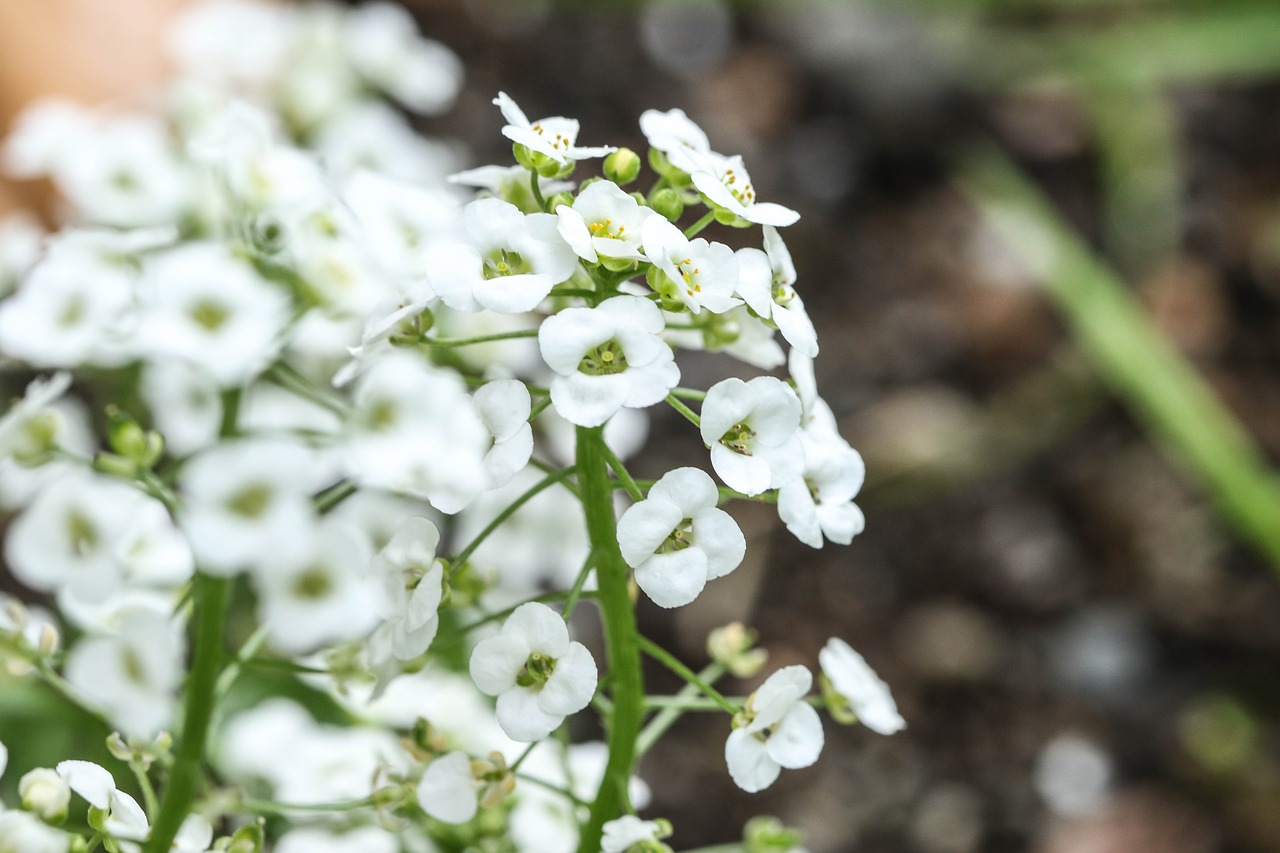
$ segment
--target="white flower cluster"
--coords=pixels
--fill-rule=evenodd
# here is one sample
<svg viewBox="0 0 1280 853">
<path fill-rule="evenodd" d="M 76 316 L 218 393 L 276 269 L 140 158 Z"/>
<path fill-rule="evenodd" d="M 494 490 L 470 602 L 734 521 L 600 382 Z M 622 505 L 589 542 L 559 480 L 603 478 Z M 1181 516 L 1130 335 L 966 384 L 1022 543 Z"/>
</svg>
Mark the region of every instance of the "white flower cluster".
<svg viewBox="0 0 1280 853">
<path fill-rule="evenodd" d="M 657 180 L 647 193 L 628 192 L 642 165 L 634 151 L 578 145 L 579 122 L 558 116 L 531 122 L 507 94 L 496 98 L 518 164 L 456 172 L 455 148 L 416 136 L 379 94 L 420 113 L 445 109 L 459 89 L 459 62 L 392 5 L 292 7 L 224 0 L 195 8 L 174 37 L 182 75 L 157 114 L 108 115 L 58 101 L 33 108 L 3 150 L 11 174 L 51 179 L 66 201 L 67 227 L 41 241 L 16 219 L 0 231 L 1 359 L 44 372 L 0 419 L 0 508 L 16 513 L 4 543 L 5 562 L 23 586 L 52 597 L 75 642 L 64 652 L 55 626 L 32 633 L 30 610 L 0 624 L 1 649 L 109 722 L 133 771 L 171 765 L 166 731 L 210 726 L 193 695 L 220 702 L 253 667 L 328 692 L 368 726 L 324 726 L 283 695 L 258 704 L 211 734 L 223 777 L 300 811 L 343 802 L 369 819 L 299 826 L 275 840 L 275 850 L 402 849 L 391 825 L 426 844 L 487 810 L 523 850 L 572 850 L 587 823 L 606 850 L 660 850 L 669 826 L 584 808 L 603 790 L 642 806 L 643 788 L 624 794 L 604 744 L 563 746 L 548 737 L 599 697 L 599 666 L 567 624 L 573 605 L 592 596 L 612 550 L 650 600 L 665 608 L 687 605 L 743 561 L 747 541 L 722 502 L 774 492 L 784 525 L 810 546 L 849 542 L 864 524 L 855 503 L 864 468 L 816 390 L 811 363 L 819 348 L 780 229 L 798 220 L 795 211 L 759 200 L 740 159 L 712 152 L 704 133 L 679 110 L 641 116 Z M 56 778 L 90 804 L 91 825 L 120 850 L 135 850 L 154 832 L 176 831 L 174 850 L 210 850 L 222 802 L 141 807 L 99 766 L 65 760 L 23 812 L 0 812 L 0 850 L 65 850 Z M 817 759 L 823 738 L 805 667 L 775 671 L 738 711 L 725 751 L 731 777 L 749 792 Z M 689 466 L 640 485 L 622 467 L 646 432 L 644 410 L 666 401 L 696 425 L 716 476 Z M 836 641 L 822 655 L 833 703 L 885 734 L 903 725 L 886 690 L 854 652 Z M 611 468 L 632 499 L 604 541 L 584 524 L 585 471 L 558 467 L 600 426 Z M 764 370 L 789 362 L 775 332 L 790 346 L 789 377 L 727 378 L 704 392 L 679 387 L 678 350 L 717 350 Z M 233 662 L 208 649 L 209 588 L 256 608 Z M 698 235 L 710 225 L 762 229 L 755 248 L 736 249 Z M 463 656 L 470 679 L 424 667 L 444 636 Z M 603 177 L 571 182 L 577 163 L 604 157 Z M 256 850 L 249 823 L 217 848 Z M 187 621 L 197 622 L 189 661 Z M 695 205 L 706 215 L 680 227 Z"/>
</svg>

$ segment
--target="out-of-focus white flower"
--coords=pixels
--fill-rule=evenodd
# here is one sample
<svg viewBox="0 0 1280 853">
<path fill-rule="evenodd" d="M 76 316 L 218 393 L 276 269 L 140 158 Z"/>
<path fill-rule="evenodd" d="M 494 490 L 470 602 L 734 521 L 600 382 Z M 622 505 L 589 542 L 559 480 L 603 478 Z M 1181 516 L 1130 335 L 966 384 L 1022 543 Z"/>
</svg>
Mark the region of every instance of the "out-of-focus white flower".
<svg viewBox="0 0 1280 853">
<path fill-rule="evenodd" d="M 290 554 L 277 556 L 257 563 L 252 574 L 258 591 L 261 622 L 267 628 L 271 644 L 283 653 L 296 654 L 312 651 L 324 644 L 365 637 L 376 626 L 380 607 L 379 588 L 367 582 L 365 569 L 372 555 L 367 541 L 354 529 L 326 520 L 301 533 L 302 545 Z"/>
<path fill-rule="evenodd" d="M 438 611 L 443 595 L 444 570 L 435 553 L 440 539 L 439 529 L 426 518 L 411 517 L 405 521 L 387 544 L 372 560 L 371 573 L 384 591 L 383 606 L 383 621 L 369 642 L 369 650 L 376 668 L 381 669 L 390 660 L 406 662 L 416 659 L 427 651 L 438 630 Z"/>
<path fill-rule="evenodd" d="M 75 147 L 91 136 L 94 113 L 82 104 L 61 98 L 47 98 L 36 101 L 21 112 L 4 144 L 2 170 L 13 178 L 28 179 L 48 175 L 58 163 L 66 159 Z"/>
<path fill-rule="evenodd" d="M 553 287 L 569 279 L 577 266 L 577 257 L 557 231 L 557 217 L 543 213 L 524 214 L 512 204 L 495 198 L 475 200 L 464 207 L 459 217 L 455 237 L 437 242 L 427 252 L 428 280 L 434 292 L 449 306 L 460 311 L 478 311 L 484 309 L 504 313 L 519 313 L 532 310 L 548 295 Z"/>
<path fill-rule="evenodd" d="M 735 378 L 723 380 L 710 388 L 702 407 L 700 431 L 704 442 L 711 447 L 711 461 L 716 472 L 727 485 L 745 494 L 754 495 L 794 480 L 802 471 L 803 451 L 798 435 L 801 410 L 800 401 L 790 387 L 775 377 L 756 377 L 748 382 Z"/>
<path fill-rule="evenodd" d="M 640 819 L 634 815 L 626 815 L 603 824 L 602 853 L 628 853 L 634 845 L 646 844 L 652 845 L 641 849 L 649 850 L 668 834 L 668 828 L 657 821 Z"/>
<path fill-rule="evenodd" d="M 60 434 L 65 432 L 65 423 L 58 410 L 52 407 L 53 403 L 64 395 L 71 383 L 71 374 L 60 372 L 50 376 L 34 380 L 27 386 L 24 396 L 0 417 L 0 463 L 14 461 L 20 463 L 41 461 L 44 456 L 59 445 Z"/>
<path fill-rule="evenodd" d="M 264 369 L 279 349 L 279 337 L 290 317 L 289 299 L 283 291 L 261 278 L 251 266 L 235 257 L 223 243 L 190 243 L 150 258 L 144 268 L 146 306 L 137 331 L 139 348 L 152 360 L 177 358 L 202 368 L 224 387 L 240 385 Z"/>
<path fill-rule="evenodd" d="M 294 7 L 255 0 L 208 0 L 193 6 L 178 19 L 170 40 L 170 55 L 184 72 L 225 88 L 236 86 L 255 88 L 265 87 L 270 79 L 276 76 L 286 61 L 296 36 L 298 13 Z"/>
<path fill-rule="evenodd" d="M 509 737 L 518 741 L 529 742 L 544 739 L 563 722 L 565 717 L 586 707 L 594 694 L 597 682 L 597 669 L 591 654 L 581 643 L 570 641 L 567 627 L 558 614 L 542 603 L 529 602 L 518 607 L 506 621 L 499 635 L 482 640 L 471 655 L 470 670 L 473 679 L 482 692 L 497 697 L 497 719 Z"/>
<path fill-rule="evenodd" d="M 68 760 L 59 763 L 56 769 L 72 790 L 94 807 L 107 813 L 102 824 L 107 834 L 117 840 L 134 841 L 145 841 L 149 830 L 149 825 L 145 814 L 136 801 L 128 794 L 117 789 L 112 775 L 99 765 L 86 761 Z"/>
<path fill-rule="evenodd" d="M 104 710 L 115 725 L 127 735 L 147 737 L 171 726 L 177 706 L 176 693 L 184 674 L 183 662 L 185 642 L 181 624 L 173 620 L 168 613 L 149 608 L 130 607 L 117 614 L 115 634 L 86 637 L 73 647 L 67 659 L 66 678 L 86 699 Z"/>
<path fill-rule="evenodd" d="M 617 534 L 622 556 L 635 571 L 636 582 L 655 603 L 668 608 L 689 604 L 700 594 L 708 580 L 726 575 L 740 564 L 746 549 L 745 538 L 734 520 L 724 511 L 717 508 L 718 492 L 710 476 L 697 468 L 680 468 L 667 473 L 651 488 L 647 498 L 629 508 L 618 521 Z"/>
<path fill-rule="evenodd" d="M 314 516 L 310 497 L 316 486 L 312 452 L 298 443 L 281 438 L 255 438 L 219 444 L 193 457 L 183 468 L 178 479 L 187 504 L 181 522 L 191 542 L 202 571 L 226 576 L 254 566 L 286 559 L 302 550 Z"/>
<path fill-rule="evenodd" d="M 438 114 L 450 108 L 463 83 L 463 64 L 452 51 L 438 42 L 420 37 L 413 19 L 404 8 L 388 2 L 375 2 L 360 6 L 349 12 L 343 22 L 342 35 L 347 55 L 355 68 L 365 79 L 382 89 L 406 107 L 418 113 Z"/>
<path fill-rule="evenodd" d="M 0 853 L 67 853 L 71 842 L 71 836 L 42 822 L 38 817 L 23 811 L 0 811 Z"/>
<path fill-rule="evenodd" d="M 753 248 L 744 248 L 737 252 L 740 273 L 736 291 L 754 312 L 777 325 L 783 336 L 794 348 L 811 358 L 819 353 L 816 333 L 802 301 L 793 288 L 796 273 L 790 254 L 776 229 L 770 226 L 764 226 L 764 252 Z"/>
<path fill-rule="evenodd" d="M 179 360 L 159 360 L 146 365 L 142 373 L 139 389 L 152 415 L 154 426 L 164 435 L 166 451 L 177 456 L 184 456 L 215 443 L 223 417 L 219 383 L 202 366 Z"/>
<path fill-rule="evenodd" d="M 396 279 L 424 279 L 429 269 L 426 250 L 431 241 L 447 233 L 456 220 L 460 207 L 454 195 L 442 189 L 413 187 L 370 171 L 359 171 L 345 182 L 343 195 L 359 222 L 373 255 L 390 276 Z"/>
<path fill-rule="evenodd" d="M 603 259 L 630 261 L 644 260 L 641 231 L 646 221 L 658 216 L 652 209 L 643 206 L 613 182 L 602 180 L 591 184 L 579 193 L 571 206 L 561 206 L 556 211 L 559 233 L 579 257 L 594 264 Z"/>
<path fill-rule="evenodd" d="M 401 850 L 402 833 L 393 833 L 378 827 L 368 826 L 343 832 L 316 828 L 294 828 L 282 835 L 275 846 L 275 853 L 360 853 L 396 853 Z"/>
<path fill-rule="evenodd" d="M 862 656 L 841 639 L 831 638 L 819 654 L 819 660 L 823 673 L 835 691 L 846 700 L 859 721 L 874 731 L 884 735 L 892 734 L 906 727 L 887 686 L 873 671 Z"/>
<path fill-rule="evenodd" d="M 22 212 L 0 219 L 0 297 L 7 296 L 17 283 L 36 262 L 45 233 L 34 218 Z"/>
<path fill-rule="evenodd" d="M 723 208 L 752 223 L 782 227 L 794 224 L 800 217 L 796 211 L 775 203 L 757 201 L 754 188 L 740 156 L 725 157 L 713 152 L 690 152 L 687 157 L 692 168 L 687 170 L 695 187 L 714 205 Z"/>
<path fill-rule="evenodd" d="M 470 756 L 462 752 L 451 752 L 435 759 L 426 768 L 417 788 L 417 800 L 422 809 L 433 818 L 448 823 L 464 823 L 471 820 L 478 811 L 478 784 L 473 774 Z"/>
<path fill-rule="evenodd" d="M 398 181 L 417 186 L 434 186 L 443 184 L 447 176 L 457 170 L 464 157 L 457 146 L 418 135 L 399 111 L 382 102 L 362 101 L 351 106 L 326 122 L 318 131 L 313 145 L 328 170 L 338 178 L 344 178 L 362 170 L 368 170 Z"/>
<path fill-rule="evenodd" d="M 689 172 L 696 168 L 690 154 L 706 154 L 711 150 L 706 133 L 679 108 L 666 111 L 646 110 L 639 119 L 640 127 L 650 146 L 666 154 L 673 165 L 685 172 Z"/>
<path fill-rule="evenodd" d="M 676 298 L 697 315 L 704 307 L 714 313 L 724 313 L 739 303 L 733 295 L 738 279 L 738 262 L 732 250 L 723 244 L 711 243 L 702 238 L 690 240 L 674 225 L 661 216 L 652 216 L 643 225 L 643 242 L 646 256 L 662 273 L 666 280 L 656 287 L 663 296 Z"/>
<path fill-rule="evenodd" d="M 617 149 L 611 146 L 599 147 L 583 147 L 576 145 L 579 126 L 578 120 L 561 117 L 546 118 L 531 123 L 523 112 L 509 96 L 501 92 L 492 102 L 499 107 L 504 118 L 508 123 L 502 130 L 503 135 L 514 142 L 559 163 L 605 156 Z"/>
<path fill-rule="evenodd" d="M 658 403 L 678 383 L 680 373 L 670 347 L 658 336 L 664 327 L 661 311 L 653 303 L 638 296 L 623 295 L 610 298 L 593 308 L 571 307 L 548 318 L 539 329 L 538 342 L 544 361 L 558 374 L 551 384 L 551 397 L 557 412 L 567 420 L 581 426 L 598 426 L 623 407 L 642 408 Z"/>
<path fill-rule="evenodd" d="M 757 792 L 771 785 L 783 768 L 796 769 L 810 766 L 816 761 L 824 743 L 821 721 L 815 709 L 802 701 L 812 685 L 812 674 L 804 666 L 787 666 L 772 674 L 749 698 L 740 718 L 735 718 L 735 726 L 726 743 L 725 758 L 734 783 L 747 792 Z"/>
<path fill-rule="evenodd" d="M 41 767 L 31 770 L 20 778 L 18 786 L 18 791 L 23 809 L 35 814 L 48 823 L 57 824 L 65 819 L 70 800 L 70 786 L 52 768 Z M 4 768 L 0 768 L 1 775 Z"/>
</svg>

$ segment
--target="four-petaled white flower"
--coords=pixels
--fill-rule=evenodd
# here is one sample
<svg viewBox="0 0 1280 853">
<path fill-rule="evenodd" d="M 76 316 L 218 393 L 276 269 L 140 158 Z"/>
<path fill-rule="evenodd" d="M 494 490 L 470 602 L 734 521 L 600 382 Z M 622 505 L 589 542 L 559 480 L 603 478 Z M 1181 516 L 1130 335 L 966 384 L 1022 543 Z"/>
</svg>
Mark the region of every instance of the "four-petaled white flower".
<svg viewBox="0 0 1280 853">
<path fill-rule="evenodd" d="M 658 403 L 678 383 L 680 374 L 670 347 L 659 336 L 665 323 L 658 307 L 642 297 L 623 295 L 610 298 L 594 308 L 573 307 L 547 318 L 539 329 L 538 342 L 544 361 L 558 374 L 551 384 L 551 398 L 558 414 L 578 426 L 598 426 L 623 407 L 642 408 Z"/>
<path fill-rule="evenodd" d="M 117 788 L 110 772 L 98 765 L 91 762 L 76 760 L 67 760 L 58 764 L 56 769 L 72 790 L 105 815 L 101 824 L 106 834 L 117 840 L 134 841 L 145 841 L 150 829 L 145 813 L 133 797 Z"/>
<path fill-rule="evenodd" d="M 406 520 L 372 561 L 372 573 L 384 589 L 384 621 L 370 639 L 369 648 L 376 667 L 380 669 L 392 661 L 407 662 L 416 659 L 427 651 L 438 630 L 438 610 L 443 596 L 444 568 L 436 556 L 440 535 L 435 525 L 426 518 L 415 516 Z"/>
<path fill-rule="evenodd" d="M 876 674 L 861 656 L 840 638 L 831 638 L 819 654 L 819 660 L 823 673 L 836 693 L 845 699 L 860 723 L 881 734 L 890 735 L 906 727 L 906 723 L 899 712 L 887 686 Z"/>
<path fill-rule="evenodd" d="M 645 221 L 642 236 L 646 256 L 661 272 L 665 280 L 658 289 L 664 296 L 677 298 L 695 315 L 704 307 L 716 314 L 724 313 L 740 303 L 733 295 L 738 283 L 739 265 L 734 253 L 728 246 L 698 238 L 690 240 L 674 225 L 661 216 L 654 216 Z"/>
<path fill-rule="evenodd" d="M 517 608 L 504 624 L 499 635 L 482 640 L 474 649 L 470 662 L 470 675 L 481 691 L 497 698 L 497 718 L 505 733 L 515 741 L 530 742 L 544 738 L 561 725 L 565 717 L 586 707 L 596 690 L 597 669 L 591 654 L 581 643 L 570 641 L 567 627 L 559 615 L 546 605 L 530 601 Z"/>
<path fill-rule="evenodd" d="M 578 120 L 561 117 L 546 118 L 531 123 L 522 111 L 506 93 L 500 92 L 493 102 L 501 111 L 508 124 L 502 128 L 502 134 L 512 141 L 562 164 L 572 161 L 605 156 L 617 149 L 611 146 L 597 147 L 581 147 L 576 144 L 579 126 Z"/>
<path fill-rule="evenodd" d="M 740 564 L 746 549 L 745 538 L 734 520 L 725 512 L 717 508 L 718 492 L 711 476 L 696 468 L 680 468 L 667 473 L 650 489 L 647 499 L 633 505 L 620 518 L 617 526 L 619 545 L 625 561 L 634 569 L 637 584 L 655 603 L 667 608 L 685 605 L 695 600 L 709 580 L 728 574 Z"/>
<path fill-rule="evenodd" d="M 816 761 L 824 743 L 822 723 L 815 709 L 803 701 L 812 686 L 812 674 L 804 666 L 787 666 L 772 674 L 749 698 L 726 743 L 725 757 L 732 780 L 745 791 L 754 793 L 766 788 L 775 781 L 782 768 L 797 769 L 810 766 Z"/>
<path fill-rule="evenodd" d="M 727 485 L 747 495 L 756 495 L 794 480 L 802 472 L 803 452 L 798 433 L 802 405 L 793 390 L 779 379 L 765 376 L 746 381 L 734 378 L 724 380 L 709 388 L 701 413 L 700 429 L 703 440 L 711 449 L 711 460 L 714 470 Z"/>
<path fill-rule="evenodd" d="M 711 152 L 708 138 L 703 130 L 680 109 L 673 109 L 668 111 L 646 110 L 639 119 L 641 129 L 651 147 L 665 154 L 673 165 L 686 172 L 693 171 L 696 167 L 692 156 Z"/>
<path fill-rule="evenodd" d="M 771 226 L 764 226 L 764 250 L 745 248 L 738 251 L 739 271 L 737 294 L 761 317 L 774 323 L 791 346 L 811 358 L 819 354 L 816 332 L 801 299 L 793 288 L 797 276 L 790 254 L 777 230 Z"/>
<path fill-rule="evenodd" d="M 788 226 L 798 221 L 799 215 L 796 211 L 775 203 L 757 201 L 754 188 L 740 156 L 725 157 L 713 152 L 690 152 L 686 155 L 692 168 L 687 170 L 695 187 L 713 204 L 729 211 L 749 222 L 780 227 Z"/>
<path fill-rule="evenodd" d="M 429 285 L 449 307 L 462 311 L 473 312 L 485 309 L 501 313 L 519 313 L 533 310 L 550 292 L 553 287 L 569 279 L 577 266 L 577 257 L 557 231 L 558 217 L 543 213 L 525 214 L 511 204 L 493 197 L 474 201 L 465 206 L 459 217 L 454 238 L 439 240 L 425 254 Z"/>
<path fill-rule="evenodd" d="M 865 528 L 865 520 L 862 512 L 853 501 L 861 487 L 865 476 L 865 467 L 861 455 L 837 435 L 827 435 L 817 431 L 801 430 L 799 434 L 804 456 L 802 476 L 780 486 L 778 497 L 778 512 L 786 527 L 799 539 L 814 548 L 822 548 L 824 537 L 835 543 L 846 545 Z"/>
<path fill-rule="evenodd" d="M 493 445 L 483 459 L 488 489 L 499 488 L 509 483 L 514 476 L 528 464 L 533 450 L 533 434 L 529 419 L 531 411 L 531 398 L 527 387 L 520 380 L 504 379 L 486 383 L 472 395 L 474 409 L 493 437 Z"/>
<path fill-rule="evenodd" d="M 629 261 L 643 260 L 642 227 L 648 221 L 655 218 L 665 220 L 650 208 L 641 206 L 637 200 L 612 182 L 602 180 L 593 183 L 581 191 L 571 206 L 565 204 L 556 210 L 559 232 L 579 257 L 593 264 L 606 260 Z"/>
</svg>

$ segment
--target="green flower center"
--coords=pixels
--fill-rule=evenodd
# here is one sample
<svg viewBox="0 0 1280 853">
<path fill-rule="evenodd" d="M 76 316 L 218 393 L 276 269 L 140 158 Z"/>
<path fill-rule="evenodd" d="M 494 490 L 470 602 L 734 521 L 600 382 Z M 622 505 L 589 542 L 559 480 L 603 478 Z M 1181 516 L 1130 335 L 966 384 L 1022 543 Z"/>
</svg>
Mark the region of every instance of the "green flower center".
<svg viewBox="0 0 1280 853">
<path fill-rule="evenodd" d="M 215 332 L 224 326 L 230 315 L 225 305 L 213 300 L 202 300 L 194 306 L 190 313 L 191 319 L 199 326 L 209 332 Z"/>
<path fill-rule="evenodd" d="M 524 274 L 531 271 L 531 266 L 519 253 L 506 249 L 499 249 L 485 257 L 483 267 L 483 276 L 486 281 L 501 277 Z"/>
<path fill-rule="evenodd" d="M 98 545 L 99 537 L 97 529 L 90 519 L 77 510 L 73 510 L 67 517 L 67 531 L 72 550 L 77 556 L 84 557 L 90 554 Z"/>
<path fill-rule="evenodd" d="M 623 372 L 627 367 L 627 362 L 624 351 L 616 341 L 610 340 L 594 348 L 585 354 L 579 365 L 579 372 L 590 375 L 611 375 Z"/>
<path fill-rule="evenodd" d="M 230 497 L 225 503 L 226 509 L 232 513 L 247 519 L 255 519 L 261 517 L 270 503 L 272 496 L 272 489 L 265 484 L 258 483 L 247 486 Z"/>
<path fill-rule="evenodd" d="M 692 546 L 692 538 L 693 528 L 691 519 L 685 518 L 672 532 L 659 548 L 658 553 L 672 553 L 684 550 Z"/>
<path fill-rule="evenodd" d="M 756 434 L 745 422 L 739 422 L 730 428 L 719 440 L 722 445 L 739 454 L 747 456 L 753 456 L 751 448 L 752 440 Z"/>
<path fill-rule="evenodd" d="M 306 570 L 297 576 L 292 585 L 292 590 L 295 596 L 300 599 L 313 601 L 320 600 L 330 595 L 333 589 L 333 585 L 329 575 L 322 566 L 317 565 Z"/>
<path fill-rule="evenodd" d="M 516 677 L 516 685 L 523 687 L 540 687 L 545 684 L 555 670 L 556 660 L 548 655 L 536 652 L 530 655 Z"/>
</svg>

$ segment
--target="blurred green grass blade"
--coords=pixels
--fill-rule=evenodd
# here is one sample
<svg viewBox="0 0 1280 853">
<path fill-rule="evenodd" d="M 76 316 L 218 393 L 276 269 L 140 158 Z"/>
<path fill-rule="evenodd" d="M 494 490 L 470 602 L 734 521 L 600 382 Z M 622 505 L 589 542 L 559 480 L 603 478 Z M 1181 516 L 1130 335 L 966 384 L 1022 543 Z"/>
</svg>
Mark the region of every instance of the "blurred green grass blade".
<svg viewBox="0 0 1280 853">
<path fill-rule="evenodd" d="M 1180 357 L 1149 320 L 1143 308 L 1113 271 L 1104 265 L 1052 208 L 1043 194 L 1011 161 L 993 149 L 969 157 L 959 179 L 960 187 L 1000 238 L 1039 278 L 1102 379 L 1128 404 L 1157 440 L 1171 451 L 1200 483 L 1226 520 L 1280 570 L 1280 482 L 1271 472 L 1255 443 L 1193 368 Z"/>
</svg>

